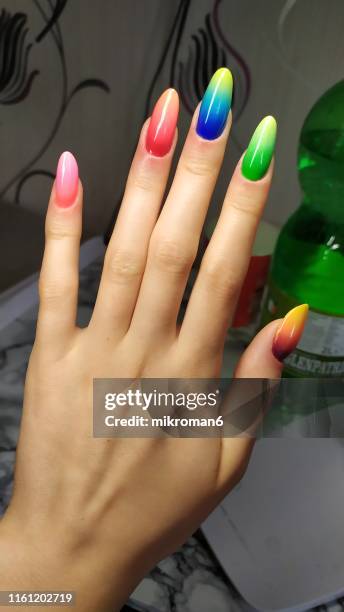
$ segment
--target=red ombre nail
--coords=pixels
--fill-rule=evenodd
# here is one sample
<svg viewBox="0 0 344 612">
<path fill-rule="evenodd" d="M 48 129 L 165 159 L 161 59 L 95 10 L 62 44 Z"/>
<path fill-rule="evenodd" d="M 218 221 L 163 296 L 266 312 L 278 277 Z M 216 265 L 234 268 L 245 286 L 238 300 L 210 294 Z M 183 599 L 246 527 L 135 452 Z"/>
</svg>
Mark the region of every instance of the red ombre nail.
<svg viewBox="0 0 344 612">
<path fill-rule="evenodd" d="M 154 108 L 147 132 L 146 143 L 146 148 L 149 153 L 158 157 L 163 157 L 169 152 L 173 143 L 178 116 L 179 108 L 179 98 L 177 92 L 172 88 L 165 91 L 158 100 Z"/>
<path fill-rule="evenodd" d="M 66 208 L 72 205 L 77 195 L 79 178 L 78 171 L 78 167 L 75 157 L 69 152 L 64 152 L 60 157 L 57 168 L 55 184 L 56 202 L 58 206 Z"/>
</svg>

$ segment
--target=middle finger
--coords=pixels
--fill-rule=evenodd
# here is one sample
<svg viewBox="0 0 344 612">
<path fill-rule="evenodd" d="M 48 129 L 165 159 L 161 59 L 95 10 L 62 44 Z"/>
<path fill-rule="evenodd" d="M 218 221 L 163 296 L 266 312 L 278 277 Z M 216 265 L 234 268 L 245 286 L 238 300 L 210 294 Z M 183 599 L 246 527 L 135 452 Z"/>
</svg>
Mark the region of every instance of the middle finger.
<svg viewBox="0 0 344 612">
<path fill-rule="evenodd" d="M 231 122 L 228 118 L 231 106 L 233 82 L 231 72 L 226 68 L 221 68 L 213 76 L 204 95 L 200 109 L 196 109 L 189 132 L 168 197 L 151 237 L 146 268 L 132 321 L 132 328 L 138 329 L 141 336 L 158 337 L 167 332 L 176 333 L 176 320 L 190 270 L 197 252 L 198 244 L 211 196 L 215 186 L 223 158 Z"/>
</svg>

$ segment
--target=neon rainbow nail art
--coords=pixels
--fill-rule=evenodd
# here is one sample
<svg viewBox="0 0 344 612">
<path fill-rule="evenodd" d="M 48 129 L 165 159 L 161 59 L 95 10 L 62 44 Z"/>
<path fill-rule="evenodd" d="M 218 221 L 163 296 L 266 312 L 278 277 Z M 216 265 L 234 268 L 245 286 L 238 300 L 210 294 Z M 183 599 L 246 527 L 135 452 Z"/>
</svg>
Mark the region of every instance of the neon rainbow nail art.
<svg viewBox="0 0 344 612">
<path fill-rule="evenodd" d="M 169 152 L 173 143 L 179 111 L 179 98 L 177 92 L 172 88 L 165 91 L 158 100 L 154 108 L 147 132 L 146 143 L 146 148 L 149 153 L 158 157 L 163 157 Z"/>
<path fill-rule="evenodd" d="M 275 147 L 277 124 L 275 118 L 271 116 L 266 116 L 259 124 L 254 132 L 246 151 L 242 163 L 242 173 L 244 177 L 252 181 L 256 181 L 262 179 L 266 173 L 270 165 Z"/>
<path fill-rule="evenodd" d="M 231 107 L 233 86 L 233 80 L 231 72 L 226 68 L 220 68 L 214 74 L 209 84 L 202 100 L 196 130 L 198 135 L 207 140 L 213 140 L 219 137 L 223 131 L 226 124 L 229 112 Z"/>
<path fill-rule="evenodd" d="M 70 152 L 66 151 L 60 156 L 57 168 L 56 178 L 55 182 L 56 202 L 59 207 L 66 208 L 73 204 L 77 195 L 79 182 L 78 167 L 75 157 Z"/>
<path fill-rule="evenodd" d="M 296 307 L 289 311 L 283 320 L 281 325 L 277 331 L 274 338 L 272 348 L 272 353 L 279 361 L 283 361 L 296 347 L 302 335 L 307 318 L 309 308 L 307 304 L 303 304 Z"/>
</svg>

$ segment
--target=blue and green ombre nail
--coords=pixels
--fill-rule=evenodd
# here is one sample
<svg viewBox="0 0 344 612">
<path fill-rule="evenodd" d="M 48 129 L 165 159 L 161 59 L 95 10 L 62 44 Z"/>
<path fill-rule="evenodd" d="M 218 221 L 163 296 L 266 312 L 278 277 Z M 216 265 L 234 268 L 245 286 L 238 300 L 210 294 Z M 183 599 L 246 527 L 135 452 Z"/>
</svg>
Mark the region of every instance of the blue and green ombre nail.
<svg viewBox="0 0 344 612">
<path fill-rule="evenodd" d="M 233 86 L 233 80 L 231 72 L 226 68 L 220 68 L 214 74 L 205 92 L 200 108 L 196 131 L 198 135 L 207 140 L 213 140 L 220 136 L 223 131 L 226 124 L 229 112 L 231 107 Z"/>
</svg>

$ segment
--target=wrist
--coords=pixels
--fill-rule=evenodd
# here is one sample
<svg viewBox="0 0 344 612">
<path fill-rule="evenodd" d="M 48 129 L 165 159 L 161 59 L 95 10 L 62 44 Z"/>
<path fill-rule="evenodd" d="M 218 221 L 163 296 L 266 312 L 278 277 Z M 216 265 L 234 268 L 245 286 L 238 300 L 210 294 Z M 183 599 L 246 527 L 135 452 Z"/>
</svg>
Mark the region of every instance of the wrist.
<svg viewBox="0 0 344 612">
<path fill-rule="evenodd" d="M 5 518 L 0 521 L 0 591 L 59 591 L 74 592 L 76 597 L 75 611 L 90 612 L 102 612 L 120 610 L 125 603 L 145 572 L 141 565 L 124 554 L 112 554 L 107 560 L 103 550 L 89 547 L 86 543 L 77 550 L 70 546 L 68 536 L 65 540 L 59 541 L 53 537 L 29 536 L 21 531 L 20 526 L 14 521 Z"/>
</svg>

